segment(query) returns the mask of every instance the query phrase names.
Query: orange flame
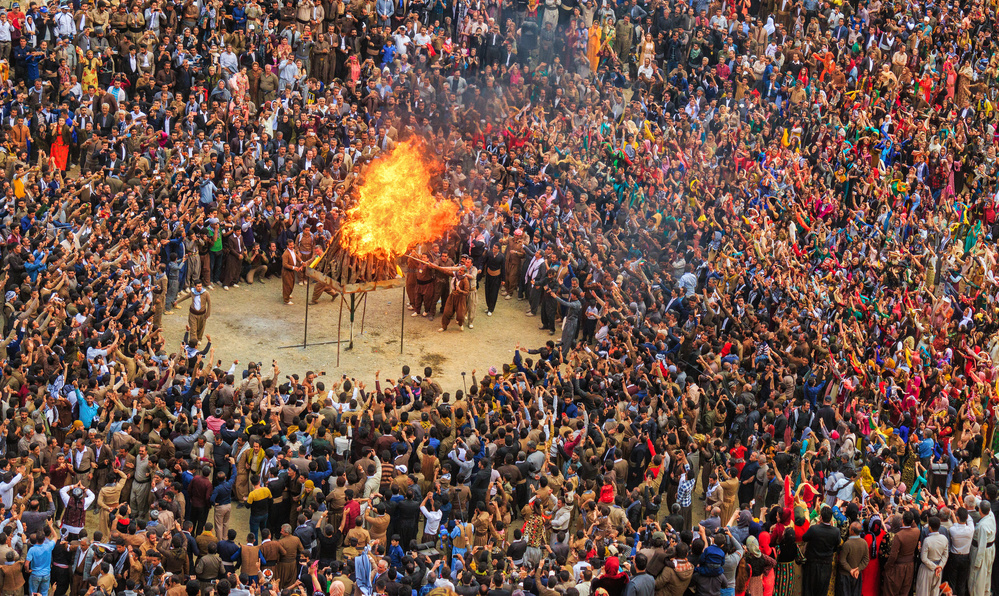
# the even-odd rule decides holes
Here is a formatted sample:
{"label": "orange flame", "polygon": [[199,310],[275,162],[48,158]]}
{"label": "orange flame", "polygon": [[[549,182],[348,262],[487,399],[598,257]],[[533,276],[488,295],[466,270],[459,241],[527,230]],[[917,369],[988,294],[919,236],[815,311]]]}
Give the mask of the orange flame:
{"label": "orange flame", "polygon": [[353,254],[364,256],[371,254],[390,257],[401,255],[417,244],[437,240],[458,223],[458,205],[449,201],[439,201],[432,196],[430,183],[437,169],[424,155],[422,149],[417,143],[408,141],[400,144],[388,155],[369,164],[364,175],[364,183],[358,188],[358,203],[347,212],[341,236],[345,248]]}

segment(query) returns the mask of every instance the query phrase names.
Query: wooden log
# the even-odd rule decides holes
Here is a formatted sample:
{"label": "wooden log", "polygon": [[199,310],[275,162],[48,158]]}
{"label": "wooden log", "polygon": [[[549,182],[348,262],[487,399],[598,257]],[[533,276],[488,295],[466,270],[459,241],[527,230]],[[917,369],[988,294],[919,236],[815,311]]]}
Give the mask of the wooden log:
{"label": "wooden log", "polygon": [[347,283],[346,281],[349,274],[351,255],[345,250],[343,250],[340,261],[340,269],[336,278],[340,280],[342,284]]}
{"label": "wooden log", "polygon": [[339,231],[329,243],[322,255],[315,263],[312,269],[342,286],[351,285],[355,287],[372,282],[396,279],[398,275],[395,259],[390,256],[379,253],[372,253],[364,256],[356,255],[351,252],[350,247],[345,245],[343,238]]}
{"label": "wooden log", "polygon": [[335,245],[330,247],[331,257],[328,269],[328,274],[334,278],[338,278],[342,265],[343,251],[339,246]]}
{"label": "wooden log", "polygon": [[341,263],[343,256],[343,250],[337,245],[332,245],[329,250],[329,258],[324,269],[328,275],[335,278],[337,277],[342,266]]}
{"label": "wooden log", "polygon": [[368,279],[368,269],[367,271],[368,260],[366,256],[356,256],[357,264],[357,268],[356,277],[359,282],[362,282]]}

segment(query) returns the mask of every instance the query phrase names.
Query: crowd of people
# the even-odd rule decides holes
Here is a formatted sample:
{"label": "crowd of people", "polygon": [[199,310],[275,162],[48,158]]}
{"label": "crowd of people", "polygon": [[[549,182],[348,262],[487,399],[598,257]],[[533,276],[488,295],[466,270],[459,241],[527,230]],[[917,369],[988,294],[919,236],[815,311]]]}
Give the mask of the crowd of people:
{"label": "crowd of people", "polygon": [[[3,596],[455,596],[924,596],[999,595],[995,548],[999,495],[995,435],[999,374],[997,259],[997,4],[987,1],[781,0],[288,0],[6,1],[0,16],[0,165],[4,359],[0,381],[0,574]],[[405,278],[411,314],[469,329],[498,310],[536,319],[549,341],[517,350],[511,362],[484,363],[467,388],[442,387],[429,369],[370,379],[300,370],[283,377],[276,362],[223,365],[211,341],[211,305],[233,287],[280,277],[289,304],[306,268],[338,232],[371,163],[410,141],[441,167],[432,194],[460,206],[460,224],[436,242],[413,248]],[[187,314],[185,338],[165,337],[163,316]],[[312,302],[334,290],[317,283]]]}

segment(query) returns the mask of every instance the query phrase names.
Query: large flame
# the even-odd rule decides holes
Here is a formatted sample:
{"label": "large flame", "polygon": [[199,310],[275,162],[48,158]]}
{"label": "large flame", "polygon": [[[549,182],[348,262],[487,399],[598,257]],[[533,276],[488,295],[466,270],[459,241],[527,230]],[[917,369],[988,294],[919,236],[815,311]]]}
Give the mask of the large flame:
{"label": "large flame", "polygon": [[353,254],[364,256],[371,254],[390,257],[401,255],[417,244],[437,240],[458,223],[458,205],[450,201],[439,201],[432,196],[430,182],[438,168],[424,157],[421,147],[416,142],[402,142],[389,154],[369,164],[365,172],[363,184],[358,188],[358,203],[348,211],[341,237],[345,248]]}

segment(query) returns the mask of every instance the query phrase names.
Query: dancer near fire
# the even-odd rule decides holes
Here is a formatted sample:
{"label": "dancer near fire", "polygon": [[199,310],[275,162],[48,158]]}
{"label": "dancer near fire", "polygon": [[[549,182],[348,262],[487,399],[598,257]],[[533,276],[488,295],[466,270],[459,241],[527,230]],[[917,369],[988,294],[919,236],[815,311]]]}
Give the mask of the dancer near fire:
{"label": "dancer near fire", "polygon": [[410,267],[416,270],[414,293],[416,294],[413,316],[418,316],[422,311],[424,316],[432,320],[436,314],[436,306],[438,298],[437,287],[437,277],[435,273],[439,260],[439,248],[435,245],[431,245],[429,254],[424,255],[425,262],[410,258]]}
{"label": "dancer near fire", "polygon": [[474,277],[470,279],[466,267],[461,266],[447,269],[453,271],[450,292],[443,308],[440,332],[445,332],[453,316],[458,323],[459,330],[463,331],[467,309],[467,299],[470,293]]}

